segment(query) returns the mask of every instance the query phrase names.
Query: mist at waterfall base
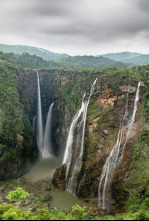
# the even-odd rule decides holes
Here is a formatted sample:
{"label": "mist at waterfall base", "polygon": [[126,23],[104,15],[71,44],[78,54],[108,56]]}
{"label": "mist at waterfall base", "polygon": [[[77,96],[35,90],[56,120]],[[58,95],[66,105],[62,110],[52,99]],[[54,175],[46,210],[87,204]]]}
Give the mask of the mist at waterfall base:
{"label": "mist at waterfall base", "polygon": [[[130,119],[128,119],[128,95],[127,97],[125,114],[122,120],[122,124],[118,134],[116,145],[115,145],[107,159],[104,166],[99,185],[99,192],[98,190],[99,196],[99,207],[110,212],[111,208],[110,200],[111,200],[110,196],[112,180],[113,179],[113,175],[115,171],[118,167],[122,161],[123,159],[126,146],[126,145],[131,137],[135,120],[137,110],[138,106],[139,99],[140,87],[141,83],[139,83],[138,86],[136,94],[134,103],[134,107],[132,115]],[[125,136],[125,141],[123,145],[122,143],[122,138]],[[126,136],[125,133],[125,129],[127,129],[127,131]],[[129,95],[129,90],[128,93]]]}
{"label": "mist at waterfall base", "polygon": [[[81,107],[75,116],[72,122],[70,127],[67,141],[66,148],[64,156],[63,163],[64,164],[66,165],[66,178],[68,179],[67,186],[67,190],[73,193],[74,194],[76,194],[77,180],[78,176],[81,171],[82,167],[82,160],[84,152],[84,145],[85,133],[87,117],[88,108],[90,101],[91,97],[93,94],[97,80],[98,79],[96,79],[93,84],[90,91],[89,95],[88,96],[86,92],[83,96],[82,103]],[[75,147],[75,152],[73,151],[74,137],[75,130],[77,130],[77,141]],[[70,170],[71,168],[71,174],[69,174]]]}
{"label": "mist at waterfall base", "polygon": [[51,104],[48,112],[45,126],[45,130],[44,131],[43,120],[42,107],[41,92],[39,74],[37,71],[37,87],[38,101],[37,116],[33,117],[33,130],[36,136],[38,148],[40,153],[40,160],[31,170],[25,177],[30,180],[30,181],[35,182],[42,180],[52,180],[53,176],[58,165],[58,161],[56,157],[54,155],[54,146],[52,142],[52,119],[54,103]]}

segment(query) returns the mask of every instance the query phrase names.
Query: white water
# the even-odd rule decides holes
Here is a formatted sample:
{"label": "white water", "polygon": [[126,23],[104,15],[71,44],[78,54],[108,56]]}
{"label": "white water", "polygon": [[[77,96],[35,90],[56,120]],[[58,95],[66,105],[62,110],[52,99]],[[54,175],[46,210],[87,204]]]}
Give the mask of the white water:
{"label": "white water", "polygon": [[83,112],[84,106],[84,99],[86,95],[86,92],[83,97],[82,104],[80,109],[76,115],[75,116],[70,127],[67,141],[65,154],[64,155],[63,164],[66,164],[67,169],[66,172],[66,177],[68,177],[68,173],[70,168],[72,156],[73,150],[72,152],[73,141],[74,135],[74,131],[77,125],[78,121],[78,120],[81,116]]}
{"label": "white water", "polygon": [[124,124],[127,119],[128,107],[128,99],[127,102],[126,109],[122,123],[121,129],[119,131],[116,145],[114,147],[106,161],[105,166],[104,164],[103,170],[100,181],[99,186],[99,207],[104,209],[110,212],[110,192],[113,175],[116,169],[122,161],[124,156],[124,153],[126,145],[132,134],[136,114],[138,106],[140,89],[140,84],[139,82],[135,98],[134,107],[133,113],[131,118],[130,121],[127,122],[127,132],[125,140],[125,142],[121,149],[122,140],[123,134],[124,136],[124,131],[125,127]]}
{"label": "white water", "polygon": [[[37,72],[38,90],[38,106],[37,123],[37,142],[39,150],[41,153],[43,159],[48,158],[52,156],[52,144],[51,140],[52,134],[52,115],[54,103],[53,105],[52,103],[49,109],[46,125],[45,133],[44,134],[43,121],[42,113],[41,96],[40,81],[39,77],[39,73]],[[34,129],[35,131],[35,128]]]}
{"label": "white water", "polygon": [[45,133],[44,140],[44,147],[42,152],[43,158],[49,158],[52,154],[53,156],[52,151],[52,139],[51,141],[52,133],[52,116],[54,103],[52,103],[49,109],[47,120]]}
{"label": "white water", "polygon": [[[76,115],[75,116],[70,127],[70,128],[67,141],[65,155],[64,154],[63,164],[66,164],[66,177],[68,178],[70,167],[72,163],[73,148],[74,138],[74,132],[77,127],[78,127],[78,137],[76,145],[75,161],[73,165],[72,175],[68,182],[67,189],[73,193],[75,193],[75,184],[77,177],[77,176],[80,172],[82,167],[82,159],[84,151],[84,141],[86,124],[88,107],[90,100],[91,97],[93,93],[97,80],[97,78],[92,85],[89,97],[87,97],[86,92],[84,95],[82,100],[82,104],[80,109]],[[81,120],[81,122],[78,121]]]}
{"label": "white water", "polygon": [[39,77],[39,73],[37,72],[38,89],[38,107],[37,122],[37,142],[39,150],[42,152],[43,148],[44,137],[43,124],[42,112],[41,97],[40,81]]}

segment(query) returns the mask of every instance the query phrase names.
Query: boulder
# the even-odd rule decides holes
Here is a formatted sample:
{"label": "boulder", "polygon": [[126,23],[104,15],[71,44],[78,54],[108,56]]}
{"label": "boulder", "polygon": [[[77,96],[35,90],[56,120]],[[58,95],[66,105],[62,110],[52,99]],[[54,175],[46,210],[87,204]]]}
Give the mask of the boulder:
{"label": "boulder", "polygon": [[65,191],[66,187],[66,166],[64,165],[62,166],[56,170],[56,171],[53,178],[53,183],[58,190]]}

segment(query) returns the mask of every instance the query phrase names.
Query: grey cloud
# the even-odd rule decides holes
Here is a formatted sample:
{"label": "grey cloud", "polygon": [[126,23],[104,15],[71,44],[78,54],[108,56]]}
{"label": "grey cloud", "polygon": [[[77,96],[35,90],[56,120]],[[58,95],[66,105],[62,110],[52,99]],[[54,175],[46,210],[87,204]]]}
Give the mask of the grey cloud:
{"label": "grey cloud", "polygon": [[[32,44],[52,50],[65,52],[74,54],[74,51],[80,53],[90,53],[90,51],[94,51],[94,53],[98,54],[97,48],[104,48],[106,44],[109,48],[109,50],[117,48],[118,44],[125,49],[126,41],[128,45],[140,45],[138,40],[144,42],[149,41],[147,37],[149,34],[149,26],[148,22],[149,18],[149,13],[146,13],[149,8],[149,0],[115,0],[111,1],[107,0],[54,0],[0,0],[0,28],[1,26],[0,42],[17,44],[18,42],[24,44]],[[142,47],[135,48],[132,50],[147,50]]]}
{"label": "grey cloud", "polygon": [[147,0],[136,0],[137,5],[141,10],[149,12],[149,1]]}

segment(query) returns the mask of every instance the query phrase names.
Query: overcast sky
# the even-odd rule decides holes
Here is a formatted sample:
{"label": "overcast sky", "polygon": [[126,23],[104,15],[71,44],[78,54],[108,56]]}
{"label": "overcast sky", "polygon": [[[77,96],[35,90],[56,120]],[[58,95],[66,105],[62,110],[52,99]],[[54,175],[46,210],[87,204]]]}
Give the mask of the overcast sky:
{"label": "overcast sky", "polygon": [[149,0],[0,0],[0,43],[9,44],[19,44],[35,46],[47,49],[51,51],[62,53],[67,53],[73,55],[81,54],[96,55],[110,52],[131,51],[146,53],[149,53]]}

